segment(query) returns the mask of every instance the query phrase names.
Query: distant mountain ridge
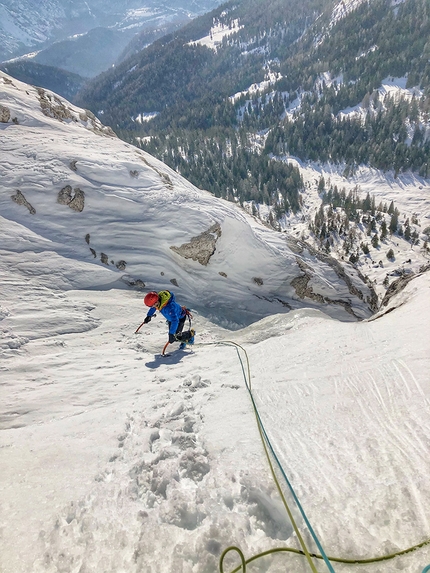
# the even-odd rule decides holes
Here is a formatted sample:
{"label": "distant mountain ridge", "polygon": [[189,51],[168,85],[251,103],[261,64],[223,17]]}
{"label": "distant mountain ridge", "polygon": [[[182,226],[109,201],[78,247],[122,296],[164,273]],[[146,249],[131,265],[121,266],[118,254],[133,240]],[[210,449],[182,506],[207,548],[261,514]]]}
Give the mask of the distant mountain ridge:
{"label": "distant mountain ridge", "polygon": [[218,0],[172,0],[161,5],[154,0],[126,0],[110,1],[94,0],[71,2],[67,0],[46,0],[37,4],[28,0],[3,0],[0,4],[0,62],[34,52],[30,57],[37,63],[56,67],[86,77],[93,77],[113,65],[140,30],[148,31],[154,38],[189,21],[194,17],[211,9],[218,4]]}
{"label": "distant mountain ridge", "polygon": [[82,89],[86,82],[85,78],[52,66],[42,65],[27,59],[18,60],[20,59],[4,64],[0,64],[0,69],[21,81],[33,85],[42,86],[55,92],[70,100],[72,100],[78,92]]}

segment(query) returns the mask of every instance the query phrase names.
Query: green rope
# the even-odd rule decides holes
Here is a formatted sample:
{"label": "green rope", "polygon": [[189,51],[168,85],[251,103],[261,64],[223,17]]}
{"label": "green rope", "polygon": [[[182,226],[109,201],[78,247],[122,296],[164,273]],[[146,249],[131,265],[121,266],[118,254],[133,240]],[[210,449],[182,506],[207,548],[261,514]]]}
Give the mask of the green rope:
{"label": "green rope", "polygon": [[243,573],[246,573],[246,561],[243,553],[239,548],[234,546],[229,546],[231,547],[226,548],[222,554],[220,558],[220,573],[224,573],[223,562],[225,557],[227,553],[234,550],[235,551],[239,554],[242,563],[240,567],[237,568],[237,570],[243,569]]}
{"label": "green rope", "polygon": [[[374,558],[362,559],[350,559],[328,556],[329,560],[338,563],[356,565],[361,565],[387,561],[399,556],[407,554],[430,544],[430,538],[410,548],[394,553]],[[272,554],[285,552],[292,553],[299,555],[304,555],[303,551],[298,549],[285,547],[286,548],[274,548],[255,555],[250,558],[245,560],[245,564],[249,564],[258,559]],[[222,560],[224,560],[226,554],[232,550],[238,550],[243,556],[243,553],[235,547],[231,546],[225,550],[222,556]],[[237,573],[244,566],[242,565],[234,569],[229,573]],[[311,554],[311,557],[323,560],[322,556],[318,554]],[[430,572],[430,565],[421,572],[424,573]],[[221,567],[221,561],[220,563],[220,572],[224,573],[224,571]],[[246,566],[242,571],[246,572]]]}
{"label": "green rope", "polygon": [[[251,379],[250,364],[246,350],[237,343],[230,341],[225,341],[224,344],[233,345],[235,346],[241,364],[246,386],[252,402],[260,437],[271,472],[271,474],[288,515],[300,544],[307,559],[309,566],[313,573],[318,573],[312,559],[310,553],[300,532],[287,501],[285,497],[278,479],[276,475],[268,449],[268,445],[273,454],[273,450],[261,421],[254,399],[251,388]],[[248,376],[246,376],[242,360],[239,353],[239,347],[244,352],[246,359]],[[334,572],[330,564],[328,563],[330,572]],[[279,460],[275,457],[279,467],[280,465]],[[287,479],[288,487],[292,488]],[[286,480],[287,478],[282,470],[282,472]],[[327,562],[326,555],[323,559]],[[318,541],[317,545],[321,547]],[[293,493],[296,500],[294,492]]]}
{"label": "green rope", "polygon": [[[258,559],[272,554],[286,552],[305,556],[308,558],[324,559],[323,555],[308,552],[305,546],[302,550],[288,547],[280,548],[274,548],[255,555],[246,560],[243,553],[239,548],[230,545],[221,555],[219,567],[220,573],[224,573],[223,563],[226,555],[231,551],[236,551],[241,558],[242,564],[229,573],[236,573],[242,569],[244,573],[246,573],[246,565]],[[218,341],[220,342],[199,343],[199,345],[232,345],[236,347],[236,351],[238,352],[238,348],[242,349],[247,359],[247,376],[242,361],[238,353],[246,385],[248,387],[257,421],[258,426],[264,449],[266,453],[273,478],[290,517],[290,511],[281,489],[273,468],[262,433],[261,425],[257,408],[251,393],[251,375],[249,362],[246,350],[238,344],[232,341]],[[331,561],[344,564],[361,565],[387,561],[414,551],[430,544],[430,539],[426,539],[420,543],[403,550],[382,556],[364,559],[351,559],[328,556],[326,557]],[[424,573],[430,573],[430,564],[421,572]],[[295,523],[291,515],[293,527],[295,528]],[[314,570],[313,562],[311,568]],[[298,537],[300,540],[300,533]]]}

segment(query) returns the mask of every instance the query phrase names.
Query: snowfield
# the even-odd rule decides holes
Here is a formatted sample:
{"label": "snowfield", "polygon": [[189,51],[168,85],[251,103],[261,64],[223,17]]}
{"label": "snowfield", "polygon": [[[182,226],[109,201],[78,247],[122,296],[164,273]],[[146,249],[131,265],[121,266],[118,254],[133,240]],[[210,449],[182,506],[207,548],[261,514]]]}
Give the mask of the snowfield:
{"label": "snowfield", "polygon": [[[0,115],[7,120],[0,124],[0,572],[5,573],[210,573],[218,571],[221,553],[231,545],[239,547],[247,559],[274,548],[303,549],[299,536],[311,554],[320,550],[295,504],[283,474],[288,478],[330,563],[281,551],[252,561],[246,571],[256,572],[421,573],[430,563],[430,273],[418,273],[375,314],[370,310],[371,291],[351,266],[344,277],[328,260],[319,258],[285,234],[273,232],[232,205],[201,192],[157,160],[113,137],[97,120],[53,95],[0,75]],[[160,357],[168,332],[161,315],[134,333],[145,317],[144,292],[167,288],[173,290],[179,302],[191,307],[197,332],[195,346]],[[276,477],[297,529],[292,524],[266,458],[247,384],[282,471],[276,467]],[[416,546],[415,550],[386,560],[359,565],[330,559],[363,560],[394,554]],[[241,564],[233,552],[225,557],[224,570],[230,572]],[[391,200],[390,189],[374,191]]]}

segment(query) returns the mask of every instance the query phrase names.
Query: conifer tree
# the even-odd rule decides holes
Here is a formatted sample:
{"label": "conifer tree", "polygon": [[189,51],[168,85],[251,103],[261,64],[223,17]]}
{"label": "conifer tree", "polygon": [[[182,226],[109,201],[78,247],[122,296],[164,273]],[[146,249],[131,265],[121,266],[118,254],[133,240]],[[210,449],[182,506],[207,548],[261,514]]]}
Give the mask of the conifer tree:
{"label": "conifer tree", "polygon": [[393,208],[392,215],[389,226],[389,229],[391,233],[395,233],[397,231],[398,225],[399,213],[397,209],[398,208]]}

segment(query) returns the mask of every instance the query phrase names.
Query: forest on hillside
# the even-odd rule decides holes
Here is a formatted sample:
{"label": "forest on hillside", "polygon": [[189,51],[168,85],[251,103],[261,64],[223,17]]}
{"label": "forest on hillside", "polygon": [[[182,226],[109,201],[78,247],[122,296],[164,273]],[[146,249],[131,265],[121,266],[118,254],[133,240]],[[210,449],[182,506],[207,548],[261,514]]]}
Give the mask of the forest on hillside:
{"label": "forest on hillside", "polygon": [[[300,207],[299,192],[303,184],[296,169],[275,159],[291,156],[307,161],[328,162],[345,165],[345,177],[361,164],[398,173],[411,170],[427,178],[430,173],[430,0],[408,0],[395,6],[388,0],[365,2],[336,21],[332,21],[333,3],[314,0],[296,1],[269,0],[264,10],[257,0],[229,3],[193,22],[179,32],[159,40],[112,72],[101,76],[81,93],[79,102],[92,109],[124,139],[138,145],[164,161],[196,185],[224,198],[241,202],[250,200],[271,205],[277,218],[287,211],[297,212]],[[190,42],[207,34],[212,24],[221,22],[232,30],[215,50]],[[405,78],[408,96],[394,97],[379,92],[383,81],[391,78]],[[158,112],[155,118],[146,123],[135,120],[143,112]]]}

